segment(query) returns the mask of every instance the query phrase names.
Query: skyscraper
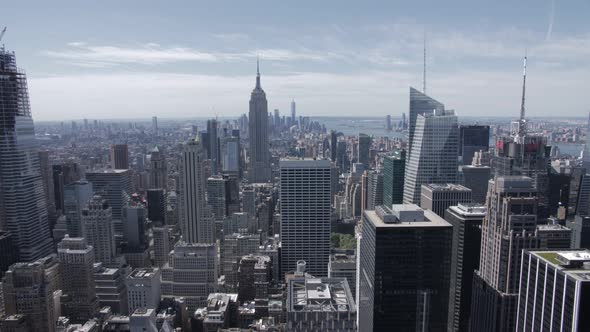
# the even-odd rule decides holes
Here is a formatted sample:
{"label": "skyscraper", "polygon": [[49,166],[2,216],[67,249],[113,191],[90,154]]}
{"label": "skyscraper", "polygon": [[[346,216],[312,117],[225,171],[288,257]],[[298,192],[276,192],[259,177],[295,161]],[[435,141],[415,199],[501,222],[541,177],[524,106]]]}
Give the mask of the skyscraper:
{"label": "skyscraper", "polygon": [[590,111],[588,114],[588,121],[586,131],[586,144],[584,145],[583,156],[583,165],[587,170],[590,169],[590,118]]}
{"label": "skyscraper", "polygon": [[81,221],[82,211],[87,205],[88,201],[93,197],[93,192],[92,183],[85,181],[78,181],[64,186],[63,190],[64,194],[63,212],[66,217],[67,232],[70,237],[80,237],[84,235],[83,225]]}
{"label": "skyscraper", "polygon": [[489,151],[489,133],[490,127],[481,125],[462,125],[460,128],[460,142],[459,155],[462,165],[471,165],[474,153],[481,150],[484,151]]}
{"label": "skyscraper", "polygon": [[112,217],[112,209],[108,202],[100,196],[96,195],[88,202],[86,207],[82,212],[81,220],[83,225],[84,237],[94,249],[94,254],[96,262],[100,262],[106,265],[113,265],[115,262],[116,250],[113,224]]}
{"label": "skyscraper", "polygon": [[0,105],[0,176],[0,229],[9,231],[13,237],[13,242],[19,249],[21,261],[30,262],[49,254],[53,248],[48,218],[47,201],[45,197],[37,144],[29,101],[26,75],[16,67],[15,55],[0,47]]}
{"label": "skyscraper", "polygon": [[590,265],[590,251],[586,249],[578,250],[562,250],[523,250],[522,255],[522,264],[520,270],[520,281],[516,331],[590,331],[590,318],[587,313],[590,308],[590,281],[588,277],[588,265]]}
{"label": "skyscraper", "polygon": [[370,153],[371,141],[371,137],[363,133],[360,133],[358,137],[358,154],[357,158],[358,162],[363,164],[365,166],[365,170],[370,168]]}
{"label": "skyscraper", "polygon": [[167,189],[168,185],[167,162],[164,153],[160,148],[156,146],[150,153],[150,174],[149,185],[150,189]]}
{"label": "skyscraper", "polygon": [[157,134],[158,130],[158,120],[157,116],[153,116],[152,119],[152,132]]}
{"label": "skyscraper", "polygon": [[127,144],[113,144],[111,147],[111,169],[129,169],[129,157],[128,148]]}
{"label": "skyscraper", "polygon": [[471,203],[472,199],[471,197],[472,193],[470,189],[460,185],[448,183],[449,184],[423,184],[421,188],[421,208],[430,210],[434,212],[443,218],[448,207],[456,205],[460,203]]}
{"label": "skyscraper", "polygon": [[291,125],[295,125],[297,124],[296,111],[296,103],[294,99],[293,98],[290,105],[291,109]]}
{"label": "skyscraper", "polygon": [[457,156],[458,152],[458,139],[459,134],[457,117],[453,111],[442,111],[418,115],[413,140],[406,165],[404,183],[404,203],[420,204],[421,185],[432,183],[438,184],[451,183],[456,183],[458,164]]}
{"label": "skyscraper", "polygon": [[[416,89],[410,86],[409,118],[408,139],[408,143],[409,151],[411,152],[413,142],[414,138],[414,134],[418,118],[418,115],[426,115],[431,114],[435,112],[443,112],[445,108],[443,104],[430,97]],[[403,115],[403,120],[405,120],[405,112]]]}
{"label": "skyscraper", "polygon": [[337,150],[338,138],[337,133],[333,130],[331,130],[330,133],[330,158],[333,163],[337,163]]}
{"label": "skyscraper", "polygon": [[491,161],[491,165],[494,172],[494,176],[507,176],[511,175],[525,176],[531,178],[537,191],[538,207],[538,213],[541,218],[549,217],[548,210],[549,200],[548,195],[549,181],[548,177],[549,173],[549,164],[551,147],[547,145],[547,138],[541,135],[532,135],[527,132],[527,121],[525,117],[526,58],[525,56],[524,61],[523,83],[522,92],[522,98],[520,110],[520,118],[511,124],[511,136],[497,137],[496,144],[495,154]]}
{"label": "skyscraper", "polygon": [[456,206],[452,206],[447,209],[444,216],[445,220],[453,226],[453,235],[451,259],[450,287],[449,300],[448,323],[447,321],[448,331],[468,331],[469,327],[471,304],[473,276],[475,270],[479,268],[481,241],[481,225],[486,214],[486,209],[484,205],[468,204],[459,204]]}
{"label": "skyscraper", "polygon": [[406,158],[406,150],[395,150],[390,154],[385,156],[383,160],[383,205],[390,207],[394,204],[401,204],[403,201],[403,196],[404,178]]}
{"label": "skyscraper", "polygon": [[126,283],[128,302],[129,314],[133,313],[137,309],[157,309],[159,305],[161,292],[160,281],[161,274],[159,268],[140,268],[133,271],[126,278]]}
{"label": "skyscraper", "polygon": [[265,93],[260,84],[260,73],[257,66],[256,86],[251,94],[249,105],[249,179],[251,183],[269,182],[271,180],[270,153],[268,122],[267,116],[268,112],[267,102]]}
{"label": "skyscraper", "polygon": [[240,150],[240,136],[233,136],[227,137],[223,140],[222,153],[222,172],[225,174],[229,174],[241,177],[241,170],[240,163],[241,165]]}
{"label": "skyscraper", "polygon": [[224,219],[227,215],[227,193],[226,188],[228,179],[221,176],[213,176],[207,179],[207,195],[208,203],[214,216],[216,220]]}
{"label": "skyscraper", "polygon": [[280,160],[280,176],[281,184],[280,199],[282,252],[281,259],[281,268],[284,272],[296,270],[298,260],[303,260],[307,262],[307,271],[311,274],[318,277],[327,276],[327,270],[329,261],[331,224],[330,225],[331,207],[331,163],[327,160]]}
{"label": "skyscraper", "polygon": [[166,196],[163,189],[147,189],[148,219],[154,222],[158,222],[162,224],[166,224],[166,217],[167,207]]}
{"label": "skyscraper", "polygon": [[120,221],[122,214],[122,209],[128,201],[132,193],[131,180],[131,171],[126,169],[120,169],[118,170],[114,170],[94,171],[86,173],[86,179],[92,183],[92,187],[95,193],[100,195],[107,200],[112,209],[112,218]]}
{"label": "skyscraper", "polygon": [[46,273],[44,264],[38,260],[32,263],[17,263],[11,266],[4,278],[2,283],[5,309],[7,315],[21,314],[26,315],[26,319],[31,327],[31,331],[44,331],[51,332],[55,331],[55,322],[56,320],[53,293],[53,289],[50,278]]}
{"label": "skyscraper", "polygon": [[209,209],[206,202],[206,181],[203,164],[205,158],[203,148],[200,142],[193,140],[189,140],[184,146],[182,157],[181,174],[181,191],[182,223],[181,227],[183,238],[187,243],[214,243],[213,220]]}
{"label": "skyscraper", "polygon": [[207,132],[209,140],[209,148],[207,149],[209,152],[209,156],[208,156],[211,161],[212,174],[217,174],[220,168],[220,162],[221,164],[220,156],[220,152],[218,132],[218,121],[215,119],[211,119],[207,121]]}
{"label": "skyscraper", "polygon": [[96,295],[94,275],[94,266],[95,260],[93,247],[87,244],[87,241],[83,238],[70,237],[66,236],[58,245],[58,256],[60,263],[60,271],[62,290],[67,299],[63,304],[64,311],[64,315],[70,318],[72,322],[83,323],[94,317],[98,310],[98,300]]}
{"label": "skyscraper", "polygon": [[514,331],[519,287],[519,269],[521,262],[521,249],[536,248],[537,244],[536,232],[537,218],[537,204],[536,189],[531,178],[520,176],[506,176],[490,180],[486,205],[487,213],[482,226],[482,237],[479,269],[473,276],[473,290],[470,327],[472,331]]}
{"label": "skyscraper", "polygon": [[388,331],[392,329],[399,331],[446,331],[447,314],[449,290],[449,275],[451,263],[452,226],[442,218],[430,211],[424,210],[413,204],[394,205],[390,208],[381,205],[373,211],[368,209],[363,215],[362,231],[358,246],[357,293],[359,313],[358,320],[358,331]]}
{"label": "skyscraper", "polygon": [[162,296],[184,297],[188,309],[193,312],[198,308],[206,305],[208,295],[215,292],[217,288],[218,267],[217,252],[217,248],[215,244],[190,244],[183,241],[179,241],[169,255],[169,262],[162,268],[161,289]]}

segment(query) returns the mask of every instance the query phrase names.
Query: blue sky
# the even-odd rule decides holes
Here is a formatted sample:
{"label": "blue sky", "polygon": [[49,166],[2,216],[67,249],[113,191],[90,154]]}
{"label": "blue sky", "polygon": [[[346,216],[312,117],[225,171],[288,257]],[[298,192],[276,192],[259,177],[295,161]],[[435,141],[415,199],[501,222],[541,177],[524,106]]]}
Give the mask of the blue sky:
{"label": "blue sky", "polygon": [[34,117],[39,120],[93,118],[120,118],[230,116],[247,112],[249,94],[254,84],[256,56],[261,56],[262,87],[266,90],[270,109],[278,108],[286,114],[292,97],[296,99],[300,113],[308,115],[344,115],[399,116],[408,109],[408,86],[422,87],[422,48],[425,31],[428,47],[427,93],[455,109],[459,115],[519,115],[522,56],[526,49],[529,56],[527,110],[530,116],[564,115],[581,116],[590,109],[588,98],[590,71],[590,0],[454,1],[71,1],[18,1],[0,3],[0,25],[9,26],[3,41],[7,48],[16,52],[18,65],[27,71]]}

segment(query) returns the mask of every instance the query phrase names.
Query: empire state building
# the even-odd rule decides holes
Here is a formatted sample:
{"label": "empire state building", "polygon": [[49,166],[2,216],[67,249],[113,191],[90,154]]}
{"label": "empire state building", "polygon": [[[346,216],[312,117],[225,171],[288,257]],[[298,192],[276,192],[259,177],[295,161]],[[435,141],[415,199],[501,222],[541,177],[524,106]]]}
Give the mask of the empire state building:
{"label": "empire state building", "polygon": [[260,183],[269,182],[271,179],[270,154],[268,136],[268,109],[266,96],[264,90],[261,88],[259,67],[257,62],[257,68],[256,85],[251,94],[249,105],[249,134],[250,138],[249,145],[249,179],[251,183]]}

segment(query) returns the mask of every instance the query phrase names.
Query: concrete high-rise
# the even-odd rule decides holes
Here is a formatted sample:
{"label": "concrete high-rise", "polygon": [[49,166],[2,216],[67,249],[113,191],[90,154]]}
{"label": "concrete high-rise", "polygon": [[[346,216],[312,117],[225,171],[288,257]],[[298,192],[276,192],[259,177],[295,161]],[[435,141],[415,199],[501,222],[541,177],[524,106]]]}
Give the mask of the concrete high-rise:
{"label": "concrete high-rise", "polygon": [[574,220],[567,220],[566,223],[567,227],[572,230],[571,243],[571,248],[577,249],[582,248],[590,248],[590,216],[580,216],[578,215],[574,217]]}
{"label": "concrete high-rise", "polygon": [[420,204],[421,184],[433,184],[456,183],[457,179],[459,134],[457,117],[453,111],[446,111],[445,110],[417,116],[416,126],[414,136],[406,164],[404,183],[404,203]]}
{"label": "concrete high-rise", "polygon": [[213,219],[206,201],[206,178],[203,164],[205,159],[204,150],[200,142],[193,140],[189,140],[184,146],[182,155],[181,172],[181,181],[180,179],[181,191],[182,221],[181,228],[184,241],[188,243],[214,243]]}
{"label": "concrete high-rise", "polygon": [[590,251],[586,249],[578,250],[522,250],[522,264],[519,270],[520,286],[515,331],[590,331],[590,317],[587,313],[590,309],[590,281],[588,277],[588,271],[590,263]]}
{"label": "concrete high-rise", "polygon": [[47,201],[45,197],[37,144],[29,101],[26,73],[16,68],[15,54],[5,50],[3,45],[0,49],[0,104],[0,175],[0,229],[9,231],[12,235],[14,245],[18,247],[21,261],[30,262],[50,254],[53,248],[50,230],[47,207]]}
{"label": "concrete high-rise", "polygon": [[471,189],[465,187],[457,184],[448,183],[446,184],[423,184],[421,188],[421,208],[430,210],[434,212],[443,218],[448,207],[456,205],[460,203],[472,203],[472,193]]}
{"label": "concrete high-rise", "polygon": [[532,179],[524,176],[506,176],[490,180],[486,205],[487,213],[482,225],[482,235],[479,270],[474,273],[473,280],[473,290],[470,327],[471,331],[514,331],[519,287],[519,269],[521,262],[521,253],[522,249],[536,248],[538,244],[536,233],[538,200],[536,196],[537,192]]}
{"label": "concrete high-rise", "polygon": [[260,84],[260,73],[257,68],[256,85],[251,94],[249,105],[249,178],[251,183],[271,182],[271,161],[268,126],[268,109],[266,95]]}
{"label": "concrete high-rise", "polygon": [[126,278],[126,283],[129,314],[133,313],[137,309],[158,309],[161,291],[160,282],[161,274],[159,268],[141,268],[133,270]]}
{"label": "concrete high-rise", "polygon": [[240,137],[238,136],[225,137],[223,141],[222,152],[222,172],[225,174],[233,175],[241,177],[241,166],[240,149],[241,151],[240,142]]}
{"label": "concrete high-rise", "polygon": [[449,297],[448,319],[447,321],[448,331],[469,331],[469,325],[471,305],[473,274],[479,267],[481,240],[481,225],[486,214],[486,209],[484,205],[468,204],[459,204],[456,206],[452,206],[447,209],[443,218],[453,226],[453,237],[451,259],[450,288]]}
{"label": "concrete high-rise", "polygon": [[38,260],[32,263],[17,263],[11,266],[7,272],[2,282],[5,311],[6,315],[20,314],[25,315],[29,325],[31,327],[30,331],[41,331],[54,332],[56,318],[52,283],[49,277],[46,273],[44,264]]}
{"label": "concrete high-rise", "polygon": [[63,314],[71,319],[74,323],[84,323],[88,320],[93,318],[98,311],[98,299],[96,295],[94,273],[94,248],[88,244],[84,238],[66,237],[58,244],[58,253],[62,290],[65,297],[62,306],[64,310]]}
{"label": "concrete high-rise", "polygon": [[108,266],[115,263],[116,251],[114,231],[112,216],[112,209],[107,200],[97,195],[92,198],[87,204],[86,208],[82,210],[81,220],[84,232],[84,237],[94,249],[94,254],[96,262],[100,262]]}
{"label": "concrete high-rise", "polygon": [[200,243],[194,244],[179,241],[169,255],[169,262],[162,268],[161,289],[162,296],[166,296],[183,297],[188,309],[194,312],[195,309],[205,306],[207,302],[208,295],[215,292],[217,288],[218,269],[217,248],[215,244],[204,244]]}
{"label": "concrete high-rise", "polygon": [[129,169],[129,157],[128,148],[127,144],[113,144],[111,147],[111,169]]}
{"label": "concrete high-rise", "polygon": [[168,185],[167,162],[164,153],[160,148],[156,146],[150,153],[150,158],[149,189],[167,189]]}
{"label": "concrete high-rise", "polygon": [[154,261],[154,265],[157,267],[162,267],[166,263],[168,259],[168,255],[172,248],[170,230],[169,226],[156,223],[156,225],[152,226],[153,241]]}
{"label": "concrete high-rise", "polygon": [[116,170],[108,170],[87,172],[86,177],[87,181],[91,182],[94,193],[100,195],[107,200],[112,209],[112,215],[113,219],[120,220],[122,216],[122,209],[128,201],[132,193],[131,180],[131,171],[126,169],[120,169]]}
{"label": "concrete high-rise", "polygon": [[368,210],[363,213],[362,231],[358,246],[357,293],[359,313],[358,320],[358,331],[388,331],[393,328],[399,331],[445,331],[448,311],[449,277],[451,262],[452,226],[442,218],[431,211],[423,210],[414,204],[392,205],[392,209],[381,205],[373,211]]}
{"label": "concrete high-rise", "polygon": [[208,203],[214,216],[216,220],[222,220],[228,215],[227,210],[227,193],[226,189],[227,185],[227,178],[220,176],[213,176],[207,179],[207,195]]}
{"label": "concrete high-rise", "polygon": [[281,183],[280,198],[281,228],[280,232],[282,243],[281,268],[284,272],[296,270],[298,260],[303,260],[307,262],[307,271],[311,274],[318,277],[327,276],[330,251],[331,215],[331,162],[327,160],[280,160],[280,179]]}
{"label": "concrete high-rise", "polygon": [[406,150],[395,150],[390,154],[385,156],[383,160],[383,205],[390,207],[394,204],[401,204],[403,201],[403,196],[404,178],[406,158]]}

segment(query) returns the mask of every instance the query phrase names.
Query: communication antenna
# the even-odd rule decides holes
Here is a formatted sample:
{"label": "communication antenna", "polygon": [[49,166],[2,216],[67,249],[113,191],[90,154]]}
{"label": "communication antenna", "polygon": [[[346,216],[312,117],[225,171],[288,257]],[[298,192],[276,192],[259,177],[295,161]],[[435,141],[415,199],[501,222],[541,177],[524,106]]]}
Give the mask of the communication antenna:
{"label": "communication antenna", "polygon": [[2,31],[0,33],[0,41],[1,41],[7,29],[7,27],[4,27]]}
{"label": "communication antenna", "polygon": [[423,50],[423,93],[426,94],[426,31],[424,31]]}
{"label": "communication antenna", "polygon": [[518,135],[523,138],[526,134],[526,130],[525,109],[525,104],[526,82],[526,74],[527,56],[525,52],[525,56],[523,62],[523,79],[522,94],[521,105],[519,122]]}

